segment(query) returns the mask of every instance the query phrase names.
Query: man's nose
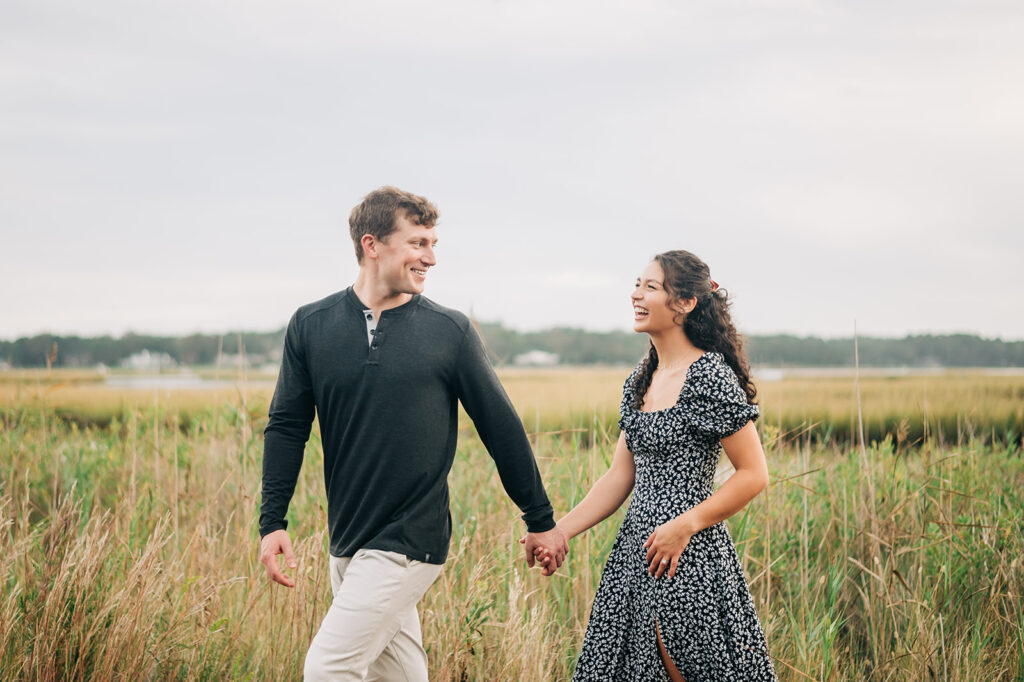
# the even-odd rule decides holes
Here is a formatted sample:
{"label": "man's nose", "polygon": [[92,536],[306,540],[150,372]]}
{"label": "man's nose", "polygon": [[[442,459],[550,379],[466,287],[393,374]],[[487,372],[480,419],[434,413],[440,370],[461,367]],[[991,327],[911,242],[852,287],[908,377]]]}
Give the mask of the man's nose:
{"label": "man's nose", "polygon": [[425,249],[423,257],[420,259],[427,265],[431,266],[436,265],[436,258],[433,247],[427,246]]}

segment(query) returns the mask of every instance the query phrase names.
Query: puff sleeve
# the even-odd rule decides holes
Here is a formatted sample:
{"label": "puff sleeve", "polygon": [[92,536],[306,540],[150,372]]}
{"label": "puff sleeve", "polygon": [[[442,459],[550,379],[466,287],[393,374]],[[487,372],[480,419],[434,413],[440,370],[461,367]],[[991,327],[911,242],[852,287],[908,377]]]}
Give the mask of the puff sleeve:
{"label": "puff sleeve", "polygon": [[748,403],[745,391],[741,388],[736,374],[717,352],[713,361],[701,366],[701,371],[688,380],[689,388],[686,397],[688,417],[697,430],[717,439],[722,439],[735,433],[749,422],[759,417],[759,406]]}

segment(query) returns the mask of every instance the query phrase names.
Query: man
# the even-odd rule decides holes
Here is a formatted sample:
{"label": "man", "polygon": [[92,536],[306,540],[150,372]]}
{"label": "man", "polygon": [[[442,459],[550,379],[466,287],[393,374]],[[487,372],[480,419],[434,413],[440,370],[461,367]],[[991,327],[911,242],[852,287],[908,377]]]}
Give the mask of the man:
{"label": "man", "polygon": [[489,364],[480,339],[466,316],[421,296],[427,271],[435,265],[437,209],[427,199],[387,186],[368,194],[350,215],[350,229],[360,270],[354,286],[299,309],[288,323],[281,369],[266,426],[260,525],[262,561],[272,580],[291,588],[296,583],[279,569],[276,555],[283,554],[288,568],[297,568],[284,518],[296,483],[314,414],[319,415],[328,503],[331,580],[335,598],[307,653],[304,672],[307,680],[428,680],[416,604],[438,575],[447,555],[451,532],[447,479],[454,457],[460,400],[495,463],[504,488],[522,512],[527,526],[526,559],[532,567],[535,553],[554,556],[543,568],[547,576],[559,567],[567,550],[566,538],[558,530],[523,426]]}

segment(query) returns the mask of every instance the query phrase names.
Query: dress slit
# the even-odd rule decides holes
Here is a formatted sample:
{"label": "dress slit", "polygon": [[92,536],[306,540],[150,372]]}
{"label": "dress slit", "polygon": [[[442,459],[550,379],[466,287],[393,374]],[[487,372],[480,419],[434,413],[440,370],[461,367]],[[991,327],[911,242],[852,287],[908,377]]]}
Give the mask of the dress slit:
{"label": "dress slit", "polygon": [[667,650],[662,640],[660,632],[660,628],[656,614],[654,620],[656,635],[656,641],[660,656],[669,676],[671,682],[685,682],[685,681]]}

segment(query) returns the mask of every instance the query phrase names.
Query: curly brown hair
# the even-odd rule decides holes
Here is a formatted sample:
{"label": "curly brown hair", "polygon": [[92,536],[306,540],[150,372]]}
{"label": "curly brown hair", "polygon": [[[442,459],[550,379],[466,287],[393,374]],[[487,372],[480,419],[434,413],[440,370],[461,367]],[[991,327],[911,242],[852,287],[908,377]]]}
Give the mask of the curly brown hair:
{"label": "curly brown hair", "polygon": [[[748,402],[753,404],[757,394],[757,389],[750,377],[749,363],[745,350],[743,340],[731,322],[729,294],[725,289],[713,287],[708,266],[697,256],[685,250],[672,250],[654,256],[653,260],[660,265],[664,273],[664,286],[669,296],[669,305],[682,299],[697,298],[696,306],[689,314],[677,316],[676,320],[682,327],[687,337],[694,345],[703,350],[720,352],[737,377],[746,394]],[[658,365],[657,352],[652,342],[637,379],[635,408],[640,409],[654,372]]]}
{"label": "curly brown hair", "polygon": [[439,217],[439,212],[436,206],[426,198],[402,190],[392,186],[384,186],[366,195],[360,204],[353,209],[349,217],[350,234],[354,244],[357,262],[361,263],[363,258],[362,237],[366,234],[370,234],[375,238],[382,241],[397,228],[396,222],[398,217],[403,216],[416,224],[430,227],[436,224]]}

